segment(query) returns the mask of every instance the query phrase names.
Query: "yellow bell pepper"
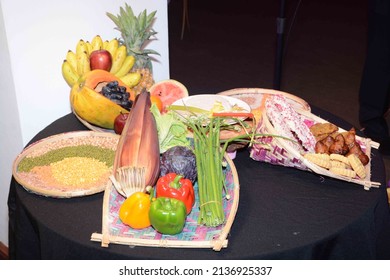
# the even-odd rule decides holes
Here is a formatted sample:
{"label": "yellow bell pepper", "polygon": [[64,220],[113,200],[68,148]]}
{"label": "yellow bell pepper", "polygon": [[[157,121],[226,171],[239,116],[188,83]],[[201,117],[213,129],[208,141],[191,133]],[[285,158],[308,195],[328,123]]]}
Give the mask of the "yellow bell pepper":
{"label": "yellow bell pepper", "polygon": [[151,199],[149,194],[142,192],[135,192],[127,198],[122,204],[119,211],[119,217],[123,223],[135,229],[140,229],[148,227],[151,225],[149,217],[149,211],[151,203]]}

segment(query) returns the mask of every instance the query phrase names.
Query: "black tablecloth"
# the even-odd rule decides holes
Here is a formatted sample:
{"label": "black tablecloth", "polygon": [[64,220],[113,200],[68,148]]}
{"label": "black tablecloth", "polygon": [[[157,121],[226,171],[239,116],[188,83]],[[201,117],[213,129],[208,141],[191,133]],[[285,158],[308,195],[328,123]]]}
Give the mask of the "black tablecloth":
{"label": "black tablecloth", "polygon": [[[390,214],[387,200],[384,164],[378,151],[374,149],[372,153],[372,179],[382,183],[381,187],[365,191],[362,186],[322,176],[309,172],[255,161],[250,158],[247,150],[240,151],[234,161],[239,175],[240,187],[240,202],[236,217],[228,237],[228,247],[216,252],[211,249],[189,249],[138,247],[110,244],[108,248],[101,247],[99,242],[90,241],[91,233],[102,231],[102,205],[103,193],[82,197],[60,199],[41,196],[28,192],[12,178],[8,200],[9,214],[9,251],[11,259],[390,259]],[[48,136],[68,131],[87,130],[71,113],[54,122],[34,137],[31,143]],[[317,108],[312,108],[314,113],[348,130],[351,126],[332,115]]]}

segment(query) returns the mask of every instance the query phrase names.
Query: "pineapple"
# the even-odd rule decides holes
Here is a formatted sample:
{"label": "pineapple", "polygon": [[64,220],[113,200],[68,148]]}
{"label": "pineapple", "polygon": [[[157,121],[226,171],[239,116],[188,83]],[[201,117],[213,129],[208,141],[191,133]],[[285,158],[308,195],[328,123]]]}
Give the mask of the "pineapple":
{"label": "pineapple", "polygon": [[158,33],[151,29],[156,11],[154,11],[149,14],[148,15],[146,9],[137,16],[134,15],[132,8],[126,3],[124,8],[120,7],[120,13],[116,16],[107,12],[107,16],[115,23],[116,27],[121,33],[121,37],[120,42],[126,46],[128,55],[133,55],[136,60],[135,64],[132,69],[132,71],[141,73],[142,78],[138,85],[132,89],[138,94],[145,88],[148,90],[154,83],[152,67],[152,58],[148,55],[159,55],[159,53],[150,49],[145,49],[145,47],[152,39],[151,37]]}

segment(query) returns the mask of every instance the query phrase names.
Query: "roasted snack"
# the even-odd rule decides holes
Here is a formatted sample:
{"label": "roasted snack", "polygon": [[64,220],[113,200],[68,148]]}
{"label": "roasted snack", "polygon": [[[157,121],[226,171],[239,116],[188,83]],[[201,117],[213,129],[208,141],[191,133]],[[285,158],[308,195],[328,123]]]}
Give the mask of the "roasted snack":
{"label": "roasted snack", "polygon": [[338,127],[335,125],[331,123],[316,123],[310,127],[310,130],[317,141],[319,141],[334,133],[338,131]]}
{"label": "roasted snack", "polygon": [[345,142],[344,136],[341,134],[339,134],[335,137],[334,142],[329,148],[329,153],[332,154],[336,154],[345,155],[348,153],[349,149],[346,143]]}
{"label": "roasted snack", "polygon": [[349,150],[347,154],[347,156],[351,154],[356,154],[359,159],[363,165],[367,165],[368,164],[370,159],[369,158],[362,150],[360,145],[356,140],[356,133],[355,129],[352,129],[346,133],[345,137],[345,141],[348,146]]}
{"label": "roasted snack", "polygon": [[319,154],[328,154],[329,150],[329,147],[324,143],[322,142],[324,141],[317,141],[315,147],[315,152]]}
{"label": "roasted snack", "polygon": [[330,135],[326,137],[322,140],[320,141],[323,143],[329,148],[333,143],[334,145],[335,139],[333,138],[334,137]]}
{"label": "roasted snack", "polygon": [[356,154],[351,154],[347,156],[348,159],[352,168],[360,178],[365,178],[366,176],[366,172],[364,166]]}

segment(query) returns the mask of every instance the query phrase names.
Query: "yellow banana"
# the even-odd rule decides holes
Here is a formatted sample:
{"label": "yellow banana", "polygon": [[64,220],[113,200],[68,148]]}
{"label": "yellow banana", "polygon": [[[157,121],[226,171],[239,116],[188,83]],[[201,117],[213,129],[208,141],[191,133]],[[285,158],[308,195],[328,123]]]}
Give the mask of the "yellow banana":
{"label": "yellow banana", "polygon": [[112,57],[113,58],[119,46],[119,41],[117,39],[113,39],[109,41],[105,49],[110,52],[110,53]]}
{"label": "yellow banana", "polygon": [[84,53],[84,52],[88,53],[88,48],[86,42],[82,39],[80,39],[77,44],[76,47],[76,54]]}
{"label": "yellow banana", "polygon": [[121,77],[120,78],[121,81],[129,87],[131,88],[137,85],[138,85],[141,80],[142,76],[139,72],[131,72]]}
{"label": "yellow banana", "polygon": [[89,55],[86,53],[88,52],[84,52],[76,54],[77,60],[77,72],[79,76],[81,76],[86,73],[90,71],[90,66]]}
{"label": "yellow banana", "polygon": [[92,44],[88,41],[85,42],[87,49],[87,54],[90,55],[93,50],[92,49]]}
{"label": "yellow banana", "polygon": [[121,45],[116,51],[113,57],[112,58],[112,66],[110,72],[112,73],[116,73],[122,66],[127,56],[127,51],[125,46],[123,45]]}
{"label": "yellow banana", "polygon": [[73,69],[77,72],[77,60],[76,55],[73,51],[69,50],[68,51],[66,57],[66,61],[71,65]]}
{"label": "yellow banana", "polygon": [[95,38],[94,36],[91,42],[92,47],[92,51],[99,50],[101,50],[103,47],[103,43],[102,39],[100,35],[96,35]]}
{"label": "yellow banana", "polygon": [[129,73],[129,72],[133,66],[135,62],[135,57],[131,55],[128,55],[123,63],[121,68],[115,73],[114,74],[119,77],[121,77]]}
{"label": "yellow banana", "polygon": [[107,46],[109,42],[110,41],[106,40],[103,42],[103,46],[102,47],[103,49],[107,49]]}
{"label": "yellow banana", "polygon": [[67,60],[64,60],[62,64],[62,73],[63,77],[69,86],[71,87],[75,84],[76,84],[79,78],[79,77],[76,71],[75,70]]}

